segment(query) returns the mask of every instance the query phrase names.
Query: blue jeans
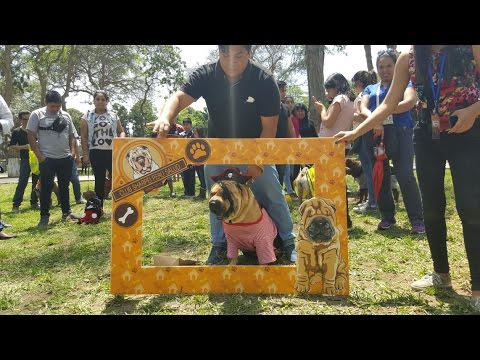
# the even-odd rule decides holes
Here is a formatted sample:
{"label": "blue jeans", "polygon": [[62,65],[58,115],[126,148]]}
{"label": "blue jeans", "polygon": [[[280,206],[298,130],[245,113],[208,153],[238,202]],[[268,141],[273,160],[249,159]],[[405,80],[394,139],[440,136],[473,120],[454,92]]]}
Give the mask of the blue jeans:
{"label": "blue jeans", "polygon": [[81,196],[81,191],[79,178],[78,169],[75,161],[72,161],[72,170],[71,181],[73,189],[75,200],[77,201],[81,200],[82,194]]}
{"label": "blue jeans", "polygon": [[373,139],[373,134],[368,133],[361,136],[361,142],[359,152],[359,158],[362,165],[362,168],[367,180],[368,196],[368,204],[371,206],[376,206],[373,183],[372,174],[373,165],[372,160],[373,148],[374,144]]}
{"label": "blue jeans", "polygon": [[291,179],[292,167],[290,164],[286,164],[285,166],[284,179],[283,181],[285,185],[285,189],[287,194],[291,194],[295,192],[294,191],[292,187]]}
{"label": "blue jeans", "polygon": [[[253,193],[261,206],[265,208],[277,226],[278,232],[284,247],[295,243],[295,236],[292,231],[293,227],[292,220],[288,206],[283,195],[275,165],[264,165],[264,170],[262,174],[256,178],[251,187]],[[226,242],[223,225],[223,223],[210,211],[210,226],[213,245],[221,245],[225,246]],[[238,167],[242,173],[246,173],[247,169],[247,165],[205,165],[205,178],[208,189],[210,189],[214,182],[210,177],[220,173],[230,167]]]}
{"label": "blue jeans", "polygon": [[[29,158],[25,159],[20,159],[20,171],[18,183],[15,192],[12,202],[13,202],[13,206],[17,207],[21,205],[26,187],[27,187],[31,171],[29,163]],[[30,197],[30,201],[31,205],[37,204],[38,202],[37,196],[33,190],[36,184],[33,183],[33,176],[32,178],[32,189]]]}
{"label": "blue jeans", "polygon": [[[408,217],[412,225],[424,222],[422,204],[418,184],[413,172],[414,149],[413,144],[413,129],[405,126],[395,126],[396,134],[400,151],[397,158],[392,160],[394,174],[399,184]],[[391,189],[391,172],[388,159],[384,163],[384,176],[378,201],[378,205],[381,215],[382,220],[394,221],[395,207]]]}
{"label": "blue jeans", "polygon": [[476,291],[480,290],[480,166],[480,118],[478,118],[470,131],[459,134],[453,134],[441,133],[440,140],[432,140],[430,131],[425,124],[420,125],[415,131],[414,143],[415,147],[417,171],[423,202],[426,232],[435,271],[441,273],[449,273],[449,266],[447,252],[447,232],[445,215],[446,201],[444,182],[446,160],[448,161],[453,182],[453,186],[457,211],[462,223],[464,242],[470,270],[472,290]]}

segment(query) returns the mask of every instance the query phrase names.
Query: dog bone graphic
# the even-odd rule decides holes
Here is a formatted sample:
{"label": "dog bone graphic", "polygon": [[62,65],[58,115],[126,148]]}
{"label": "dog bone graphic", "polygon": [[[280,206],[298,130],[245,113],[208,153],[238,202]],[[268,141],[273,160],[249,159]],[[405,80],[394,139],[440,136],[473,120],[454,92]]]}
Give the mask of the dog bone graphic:
{"label": "dog bone graphic", "polygon": [[122,223],[123,224],[125,224],[126,220],[129,215],[134,214],[134,210],[130,207],[128,207],[126,212],[123,217],[118,218],[118,221]]}

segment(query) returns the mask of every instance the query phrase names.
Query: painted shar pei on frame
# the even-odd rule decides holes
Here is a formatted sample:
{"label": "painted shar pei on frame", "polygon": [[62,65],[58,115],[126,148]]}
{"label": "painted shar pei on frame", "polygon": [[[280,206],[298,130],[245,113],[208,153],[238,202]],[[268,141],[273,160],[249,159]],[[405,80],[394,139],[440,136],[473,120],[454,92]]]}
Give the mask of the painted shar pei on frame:
{"label": "painted shar pei on frame", "polygon": [[314,283],[323,282],[323,294],[331,295],[335,295],[336,291],[345,289],[346,277],[346,264],[340,252],[339,232],[336,226],[336,209],[332,200],[320,198],[312,198],[303,202],[299,209],[301,220],[299,229],[297,249],[298,256],[297,267],[296,290],[299,292],[308,292]]}

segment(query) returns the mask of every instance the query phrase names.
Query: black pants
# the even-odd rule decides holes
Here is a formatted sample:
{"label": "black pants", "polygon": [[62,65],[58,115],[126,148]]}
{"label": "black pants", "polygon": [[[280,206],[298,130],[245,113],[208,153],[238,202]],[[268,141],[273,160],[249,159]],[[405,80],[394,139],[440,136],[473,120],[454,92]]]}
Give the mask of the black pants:
{"label": "black pants", "polygon": [[199,179],[200,183],[200,189],[204,191],[206,191],[206,185],[204,171],[204,165],[200,165],[198,166],[194,166],[194,168]]}
{"label": "black pants", "polygon": [[280,185],[282,186],[283,189],[283,184],[285,172],[285,164],[277,164],[275,165],[278,173]]}
{"label": "black pants", "polygon": [[103,207],[103,201],[105,197],[104,191],[105,187],[106,175],[106,170],[108,170],[110,175],[112,172],[112,150],[96,150],[94,149],[89,151],[90,162],[95,178],[95,192],[97,196],[101,201]]}
{"label": "black pants", "polygon": [[195,170],[193,166],[182,172],[182,179],[184,187],[184,195],[189,196],[194,196],[195,194]]}
{"label": "black pants", "polygon": [[50,215],[49,211],[51,202],[51,196],[55,175],[57,175],[59,192],[60,202],[63,214],[69,214],[71,211],[69,200],[69,184],[71,179],[73,158],[69,156],[61,159],[46,158],[43,162],[39,164],[41,185],[40,194],[40,210],[41,216],[48,216]]}
{"label": "black pants", "polygon": [[442,133],[439,140],[431,140],[431,134],[425,124],[414,131],[414,143],[416,158],[416,167],[423,203],[423,208],[426,231],[435,271],[441,273],[449,273],[449,264],[447,254],[447,233],[445,216],[446,200],[444,185],[445,167],[447,159],[449,164],[452,177],[457,211],[462,223],[464,241],[470,270],[472,290],[480,290],[480,118],[477,118],[473,127],[467,132],[460,134],[452,134]]}

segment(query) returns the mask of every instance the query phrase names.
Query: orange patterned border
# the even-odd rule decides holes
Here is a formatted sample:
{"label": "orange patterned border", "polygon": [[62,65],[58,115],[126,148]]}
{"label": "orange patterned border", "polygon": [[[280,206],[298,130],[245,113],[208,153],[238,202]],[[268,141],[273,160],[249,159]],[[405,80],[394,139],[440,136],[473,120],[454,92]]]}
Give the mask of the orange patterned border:
{"label": "orange patterned border", "polygon": [[[265,164],[285,163],[294,164],[315,164],[315,196],[330,199],[337,205],[337,227],[340,233],[340,251],[347,264],[347,279],[345,288],[337,295],[349,295],[347,234],[345,196],[345,161],[343,144],[336,145],[333,138],[277,139],[161,139],[139,138],[116,138],[113,142],[113,191],[125,186],[144,175],[147,182],[149,173],[159,169],[168,169],[169,164],[182,158],[188,163],[227,164],[238,164],[242,163]],[[111,293],[116,294],[171,294],[232,293],[287,294],[295,293],[296,266],[190,266],[164,267],[142,266],[142,251],[143,191],[139,190],[117,201],[112,200],[112,248]],[[139,154],[145,159],[145,151],[149,153],[151,169],[142,169],[144,173],[135,172],[133,160]],[[322,292],[322,284],[315,284],[308,292],[317,294]]]}

